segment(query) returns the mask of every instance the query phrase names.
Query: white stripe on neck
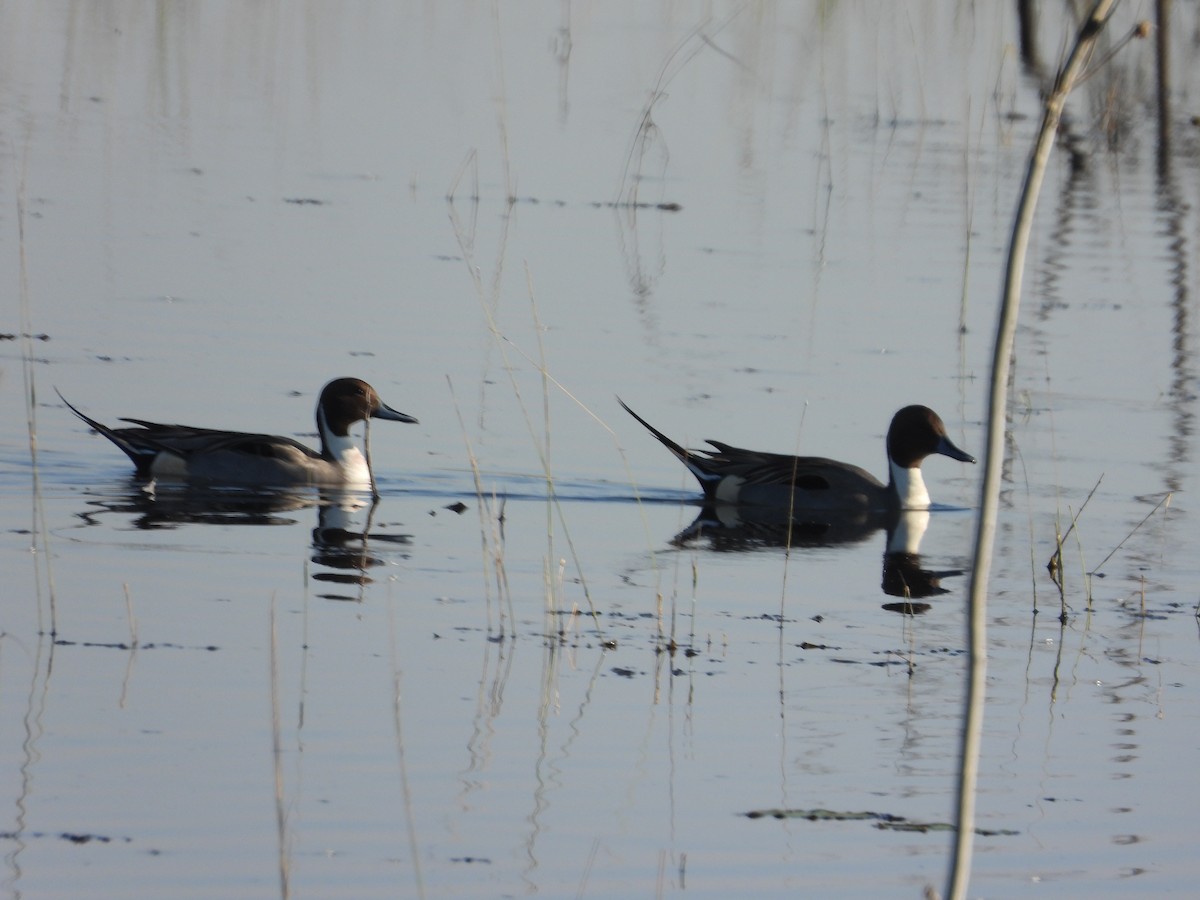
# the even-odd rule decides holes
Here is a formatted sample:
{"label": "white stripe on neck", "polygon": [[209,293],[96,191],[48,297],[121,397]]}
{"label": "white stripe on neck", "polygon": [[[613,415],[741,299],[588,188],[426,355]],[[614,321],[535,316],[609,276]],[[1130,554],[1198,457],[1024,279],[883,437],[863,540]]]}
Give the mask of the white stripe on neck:
{"label": "white stripe on neck", "polygon": [[928,509],[931,501],[919,467],[915,468],[908,468],[900,466],[893,461],[889,461],[892,481],[898,494],[900,509]]}
{"label": "white stripe on neck", "polygon": [[351,435],[341,436],[327,435],[326,440],[326,445],[336,465],[341,468],[345,481],[351,483],[369,483],[371,479],[366,459],[355,443]]}

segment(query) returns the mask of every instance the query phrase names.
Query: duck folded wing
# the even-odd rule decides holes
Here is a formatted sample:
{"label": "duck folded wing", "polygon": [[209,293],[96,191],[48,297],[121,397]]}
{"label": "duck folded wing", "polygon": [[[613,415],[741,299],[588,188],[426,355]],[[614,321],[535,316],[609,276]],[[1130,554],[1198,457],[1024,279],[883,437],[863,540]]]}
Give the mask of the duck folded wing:
{"label": "duck folded wing", "polygon": [[788,455],[743,449],[710,439],[708,443],[717,451],[703,451],[722,475],[738,477],[745,485],[788,485],[796,489],[811,491],[838,490],[849,484],[860,486],[864,482],[882,487],[881,483],[867,471],[859,467],[820,457],[797,457]]}

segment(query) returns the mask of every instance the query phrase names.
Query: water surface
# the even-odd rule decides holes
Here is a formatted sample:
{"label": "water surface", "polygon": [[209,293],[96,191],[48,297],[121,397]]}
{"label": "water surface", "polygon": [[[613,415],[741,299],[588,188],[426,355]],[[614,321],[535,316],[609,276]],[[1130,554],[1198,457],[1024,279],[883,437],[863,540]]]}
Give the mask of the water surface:
{"label": "water surface", "polygon": [[[9,297],[0,354],[0,470],[7,600],[0,629],[3,892],[14,896],[352,896],[914,896],[943,883],[951,840],[965,657],[964,603],[980,469],[937,457],[925,467],[934,500],[907,598],[888,592],[885,532],[785,543],[768,531],[676,541],[700,511],[692,477],[616,405],[617,394],[673,438],[842,458],[885,476],[883,437],[892,411],[915,401],[939,410],[956,444],[979,455],[994,318],[1008,233],[1046,76],[1070,27],[1048,8],[1024,45],[1011,6],[930,2],[905,4],[334,4],[8,4],[0,12],[3,280]],[[989,600],[990,669],[972,895],[1065,897],[1184,892],[1193,887],[1196,790],[1184,762],[1200,731],[1193,695],[1199,579],[1187,496],[1194,486],[1196,177],[1192,8],[1176,5],[1165,134],[1159,127],[1153,40],[1132,42],[1078,91],[1042,197],[1015,355],[1004,500]],[[195,496],[130,483],[127,460],[68,413],[51,388],[106,423],[124,415],[313,438],[312,406],[322,383],[338,375],[360,375],[421,425],[374,424],[370,441],[382,498]],[[1045,567],[1065,533],[1062,595]],[[1128,4],[1112,30],[1110,45],[1145,11]]]}

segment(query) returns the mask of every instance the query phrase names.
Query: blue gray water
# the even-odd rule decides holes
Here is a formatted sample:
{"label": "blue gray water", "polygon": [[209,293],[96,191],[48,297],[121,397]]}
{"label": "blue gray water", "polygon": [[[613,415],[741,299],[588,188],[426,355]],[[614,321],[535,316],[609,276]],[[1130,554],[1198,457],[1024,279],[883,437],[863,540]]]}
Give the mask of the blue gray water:
{"label": "blue gray water", "polygon": [[[678,539],[700,511],[691,476],[616,405],[617,394],[674,438],[837,457],[886,476],[882,435],[895,408],[918,401],[939,410],[958,446],[980,455],[991,342],[1009,227],[1037,118],[1039,90],[1065,39],[1059,8],[1042,10],[1033,59],[1009,5],[926,2],[880,6],[844,4],[6,4],[0,8],[0,275],[6,311],[0,346],[0,529],[6,596],[0,628],[0,882],[4,896],[138,896],[917,896],[948,868],[965,659],[964,604],[980,469],[936,457],[925,466],[935,509],[904,582],[929,589],[897,597],[883,531],[785,548],[762,531]],[[1129,44],[1077,93],[1042,196],[1014,362],[1005,489],[989,603],[990,667],[972,896],[1158,895],[1193,889],[1197,791],[1186,762],[1198,739],[1194,485],[1196,226],[1195,9],[1174,5],[1167,143],[1159,129],[1153,40]],[[197,504],[184,492],[131,485],[125,458],[61,407],[52,387],[102,422],[126,416],[312,437],[315,393],[337,375],[362,376],[421,425],[374,424],[369,437],[382,495],[377,506],[313,495]],[[1065,533],[1062,597],[1045,568]],[[1124,6],[1112,41],[1144,10]],[[35,465],[25,401],[34,389]]]}

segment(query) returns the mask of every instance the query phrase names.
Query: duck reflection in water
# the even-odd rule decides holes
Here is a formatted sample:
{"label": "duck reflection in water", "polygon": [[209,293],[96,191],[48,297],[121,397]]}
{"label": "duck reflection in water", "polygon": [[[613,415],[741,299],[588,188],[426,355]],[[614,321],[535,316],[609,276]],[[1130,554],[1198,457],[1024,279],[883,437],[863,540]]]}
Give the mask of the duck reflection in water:
{"label": "duck reflection in water", "polygon": [[907,510],[884,514],[815,515],[810,511],[794,510],[790,517],[787,510],[764,507],[707,504],[691,524],[672,539],[671,544],[679,548],[703,546],[715,552],[745,552],[768,548],[824,548],[862,543],[881,530],[886,531],[887,541],[883,559],[881,586],[885,594],[901,598],[900,602],[883,604],[885,610],[913,615],[925,613],[931,609],[931,604],[916,601],[949,593],[950,589],[942,586],[942,579],[964,575],[963,569],[933,570],[923,568],[920,545],[930,520],[929,510]]}
{"label": "duck reflection in water", "polygon": [[316,505],[316,495],[313,491],[281,489],[277,490],[207,487],[198,487],[185,484],[162,486],[131,479],[127,486],[111,494],[100,494],[89,501],[90,510],[77,514],[89,525],[98,524],[98,516],[107,512],[133,516],[132,525],[139,530],[172,529],[186,524],[216,525],[295,525],[299,518],[286,514]]}
{"label": "duck reflection in water", "polygon": [[[312,561],[331,571],[317,571],[312,576],[313,580],[326,583],[361,587],[373,583],[369,570],[386,564],[388,560],[372,551],[372,543],[393,547],[411,544],[411,535],[372,532],[373,520],[378,501],[353,492],[324,491],[319,509],[318,523],[312,533]],[[325,593],[320,595],[324,600],[361,601],[361,593],[354,595]],[[388,558],[408,558],[408,553],[388,552]]]}
{"label": "duck reflection in water", "polygon": [[919,548],[929,522],[930,513],[926,510],[903,511],[888,532],[888,539],[883,561],[882,588],[886,594],[902,598],[901,602],[884,604],[884,610],[916,615],[931,609],[930,604],[913,601],[941,595],[951,592],[941,584],[943,578],[963,576],[963,570],[931,570],[923,568]]}
{"label": "duck reflection in water", "polygon": [[[407,558],[407,552],[394,549],[411,544],[411,535],[376,531],[373,520],[379,502],[372,495],[351,489],[282,489],[278,490],[210,487],[182,484],[158,485],[132,481],[124,491],[90,500],[90,509],[78,515],[88,525],[98,524],[98,517],[106,512],[132,516],[132,526],[139,530],[166,530],[188,525],[258,526],[295,526],[301,523],[300,511],[316,508],[317,522],[311,533],[311,561],[322,568],[312,574],[313,581],[360,587],[357,595],[322,593],[321,598],[335,600],[361,600],[361,588],[374,582],[368,571],[398,558]],[[372,552],[372,545],[380,547],[383,552]]]}

